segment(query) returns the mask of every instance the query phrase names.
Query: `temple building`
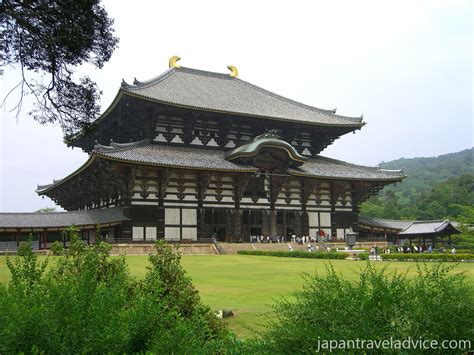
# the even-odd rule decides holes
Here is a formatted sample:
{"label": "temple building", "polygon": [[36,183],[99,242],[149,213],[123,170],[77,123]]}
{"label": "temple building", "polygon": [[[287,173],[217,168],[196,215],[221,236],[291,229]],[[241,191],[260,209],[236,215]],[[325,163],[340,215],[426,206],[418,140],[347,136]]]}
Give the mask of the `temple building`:
{"label": "temple building", "polygon": [[[352,164],[318,155],[342,135],[361,129],[364,125],[363,117],[349,117],[338,115],[335,111],[316,108],[286,98],[239,79],[237,69],[231,66],[229,75],[182,67],[177,64],[179,57],[172,57],[169,70],[153,79],[129,84],[123,81],[113,102],[88,129],[66,138],[68,146],[78,147],[90,154],[86,163],[67,176],[48,185],[38,186],[37,194],[49,197],[67,211],[81,212],[114,210],[116,218],[104,227],[109,239],[124,241],[141,241],[162,238],[168,241],[197,241],[212,238],[222,241],[248,241],[251,235],[276,236],[326,235],[330,240],[343,240],[349,230],[358,231],[358,206],[371,195],[376,193],[386,185],[401,181],[404,177],[402,171],[391,171]],[[95,222],[101,225],[100,212]],[[11,230],[20,233],[19,228],[12,226]],[[38,230],[47,231],[47,225]]]}

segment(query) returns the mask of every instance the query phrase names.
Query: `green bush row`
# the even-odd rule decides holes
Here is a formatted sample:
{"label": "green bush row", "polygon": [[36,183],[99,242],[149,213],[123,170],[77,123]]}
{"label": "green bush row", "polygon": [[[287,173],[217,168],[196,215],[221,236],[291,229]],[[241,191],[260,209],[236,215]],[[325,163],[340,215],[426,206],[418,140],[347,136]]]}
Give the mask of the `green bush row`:
{"label": "green bush row", "polygon": [[394,253],[392,254],[381,254],[383,260],[408,260],[425,261],[429,260],[442,261],[458,261],[467,260],[474,261],[474,254],[469,254],[465,253],[461,254],[439,253],[421,253],[423,254],[417,253],[408,253],[404,254],[400,253]]}
{"label": "green bush row", "polygon": [[[417,253],[392,253],[390,254],[379,254],[383,260],[389,260],[412,261],[449,261],[453,262],[462,261],[474,261],[474,254],[470,253],[460,253],[456,254],[444,253],[425,253],[421,254]],[[368,259],[369,254],[366,253],[362,253],[357,255],[359,259],[364,260]]]}
{"label": "green bush row", "polygon": [[295,251],[273,251],[251,250],[240,250],[237,254],[244,255],[271,256],[280,257],[302,258],[325,259],[343,259],[348,258],[349,254],[341,252],[317,252]]}

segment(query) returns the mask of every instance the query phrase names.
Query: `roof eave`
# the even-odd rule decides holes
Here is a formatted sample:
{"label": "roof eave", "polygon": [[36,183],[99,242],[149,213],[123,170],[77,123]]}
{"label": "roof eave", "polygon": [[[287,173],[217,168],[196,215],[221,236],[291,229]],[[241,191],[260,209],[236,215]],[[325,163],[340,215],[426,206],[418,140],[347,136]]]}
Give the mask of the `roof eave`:
{"label": "roof eave", "polygon": [[280,117],[275,117],[260,115],[249,114],[245,113],[222,110],[215,110],[208,108],[189,105],[180,104],[173,102],[164,100],[160,100],[149,96],[138,94],[138,93],[121,88],[122,93],[132,97],[143,99],[152,102],[159,103],[179,108],[193,109],[202,111],[216,113],[232,115],[236,115],[244,117],[248,117],[287,122],[294,122],[296,123],[313,125],[317,126],[349,128],[358,129],[362,128],[366,123],[362,121],[362,117],[359,122],[348,122],[347,124],[337,123],[328,123],[294,120],[286,118]]}

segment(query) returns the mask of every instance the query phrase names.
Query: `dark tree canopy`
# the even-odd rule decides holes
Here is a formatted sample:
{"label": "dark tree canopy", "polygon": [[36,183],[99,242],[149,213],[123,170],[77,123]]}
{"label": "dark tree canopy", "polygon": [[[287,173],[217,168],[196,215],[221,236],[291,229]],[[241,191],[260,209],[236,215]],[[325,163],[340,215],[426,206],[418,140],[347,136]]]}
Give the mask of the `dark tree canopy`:
{"label": "dark tree canopy", "polygon": [[[73,77],[75,67],[88,62],[99,69],[109,60],[118,42],[118,38],[113,35],[113,19],[109,18],[107,13],[98,0],[2,0],[0,4],[0,63],[2,69],[9,65],[20,65],[23,79],[10,91],[21,90],[20,100],[15,108],[20,111],[23,98],[26,94],[32,94],[35,99],[35,107],[29,114],[41,123],[59,123],[65,134],[71,134],[87,127],[92,120],[98,116],[100,108],[99,103],[101,92],[94,81],[87,76],[76,80]],[[42,80],[27,80],[26,71],[43,74]]]}

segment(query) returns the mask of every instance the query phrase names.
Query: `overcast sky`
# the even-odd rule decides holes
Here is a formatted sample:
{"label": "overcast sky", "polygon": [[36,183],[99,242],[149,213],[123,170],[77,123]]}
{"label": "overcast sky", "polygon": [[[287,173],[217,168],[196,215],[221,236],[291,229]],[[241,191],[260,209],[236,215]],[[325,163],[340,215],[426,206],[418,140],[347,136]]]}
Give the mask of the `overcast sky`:
{"label": "overcast sky", "polygon": [[[473,147],[472,84],[472,28],[473,10],[471,1],[261,1],[137,1],[129,2],[106,0],[103,5],[114,20],[116,33],[120,38],[119,47],[102,70],[81,67],[78,74],[91,76],[103,91],[102,110],[106,109],[118,91],[122,77],[129,82],[151,78],[168,69],[168,58],[180,54],[182,66],[227,73],[226,65],[236,65],[240,78],[292,99],[325,109],[337,108],[339,115],[363,116],[367,125],[355,134],[348,134],[323,151],[323,155],[368,166],[403,157],[435,156]],[[25,99],[24,108],[18,119],[9,110],[17,103],[13,94],[1,112],[0,129],[0,211],[33,211],[46,206],[55,206],[51,200],[38,197],[34,191],[37,184],[45,184],[68,175],[86,161],[88,156],[79,149],[67,148],[62,141],[62,131],[57,127],[40,125],[28,118],[29,98]],[[8,67],[1,81],[1,99],[19,80],[18,71]]]}

